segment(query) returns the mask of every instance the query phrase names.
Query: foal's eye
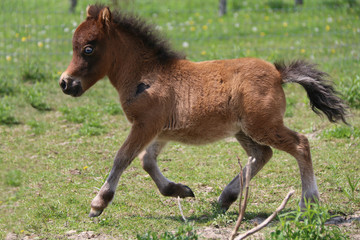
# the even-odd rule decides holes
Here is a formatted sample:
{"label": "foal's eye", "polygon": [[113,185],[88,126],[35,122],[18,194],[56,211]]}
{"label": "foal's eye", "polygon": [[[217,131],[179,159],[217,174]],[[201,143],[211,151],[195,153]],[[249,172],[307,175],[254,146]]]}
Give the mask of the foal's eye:
{"label": "foal's eye", "polygon": [[92,49],[94,48],[90,46],[86,46],[83,51],[85,53],[83,54],[90,55],[92,54],[94,49]]}

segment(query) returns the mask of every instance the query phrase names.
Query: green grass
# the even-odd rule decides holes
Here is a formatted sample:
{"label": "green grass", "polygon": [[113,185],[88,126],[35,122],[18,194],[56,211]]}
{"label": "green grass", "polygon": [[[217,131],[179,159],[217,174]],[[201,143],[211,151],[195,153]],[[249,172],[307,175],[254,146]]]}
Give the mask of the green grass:
{"label": "green grass", "polygon": [[328,226],[325,224],[331,217],[326,207],[322,206],[318,203],[314,204],[306,203],[306,209],[301,209],[299,208],[295,211],[288,212],[283,214],[279,216],[280,220],[280,223],[276,231],[271,233],[271,239],[283,240],[290,239],[298,240],[303,239],[320,240],[343,239],[347,239],[347,236],[344,235],[337,226]]}
{"label": "green grass", "polygon": [[345,101],[352,107],[356,108],[360,108],[360,94],[359,96],[360,88],[360,76],[358,75],[357,75],[353,78],[352,78],[342,81],[341,85],[342,87],[342,94]]}
{"label": "green grass", "polygon": [[43,90],[43,84],[37,83],[34,85],[33,85],[30,87],[25,88],[24,93],[26,100],[31,106],[39,111],[48,111],[53,110],[45,100],[45,94]]}
{"label": "green grass", "polygon": [[15,116],[13,114],[13,108],[8,102],[6,97],[5,97],[1,99],[0,106],[0,124],[9,125],[18,124],[19,122]]}
{"label": "green grass", "polygon": [[[71,60],[71,41],[72,31],[85,17],[84,9],[92,1],[80,1],[74,14],[68,13],[68,1],[22,0],[2,0],[0,4],[0,21],[4,29],[0,34],[0,204],[1,215],[0,222],[0,239],[5,238],[8,233],[18,234],[19,238],[29,236],[52,239],[63,238],[66,232],[74,229],[78,232],[91,231],[120,239],[130,239],[155,233],[158,238],[167,233],[172,234],[184,225],[175,200],[161,196],[152,180],[142,168],[139,159],[135,160],[122,176],[113,202],[98,219],[87,218],[90,203],[109,172],[113,158],[129,132],[131,126],[119,106],[117,93],[106,79],[99,82],[80,98],[72,98],[63,94],[58,85],[58,79]],[[253,56],[270,61],[304,58],[319,64],[319,68],[329,73],[337,85],[337,89],[350,106],[350,127],[343,125],[332,125],[324,118],[320,118],[311,111],[305,91],[298,85],[286,85],[285,90],[287,98],[286,126],[309,136],[315,173],[318,182],[322,203],[330,212],[341,214],[352,214],[359,209],[359,137],[360,121],[359,98],[359,72],[358,68],[360,47],[359,0],[351,9],[347,0],[321,1],[305,1],[304,6],[293,8],[293,0],[275,1],[229,1],[228,15],[218,18],[217,13],[218,0],[196,1],[135,0],[122,6],[138,14],[157,26],[175,48],[186,53],[188,59],[195,61]],[[174,181],[190,186],[197,198],[182,200],[184,214],[198,231],[205,227],[221,229],[232,227],[237,217],[238,208],[235,203],[226,214],[219,212],[214,203],[224,187],[239,171],[236,155],[246,161],[246,155],[237,142],[223,140],[206,146],[188,146],[171,142],[159,157],[158,163],[165,176]],[[297,192],[288,204],[288,210],[296,210],[300,199],[301,189],[299,171],[296,161],[286,153],[275,150],[273,158],[252,182],[248,206],[244,221],[244,228],[253,227],[252,218],[269,216],[292,186]],[[356,231],[356,223],[348,227],[340,227],[342,233],[352,236]],[[276,223],[263,231],[267,233],[274,231],[280,223]]]}
{"label": "green grass", "polygon": [[0,77],[1,81],[0,82],[0,97],[8,96],[12,96],[12,95],[16,94],[17,90],[17,88],[14,80],[4,74],[1,74]]}
{"label": "green grass", "polygon": [[170,232],[165,232],[160,235],[156,232],[149,231],[149,232],[143,235],[138,235],[137,238],[139,240],[197,240],[198,236],[194,230],[193,226],[189,224],[188,225],[180,226],[174,234]]}
{"label": "green grass", "polygon": [[43,63],[35,61],[34,62],[30,61],[31,62],[25,62],[21,70],[21,77],[22,81],[27,82],[37,83],[38,82],[43,82],[49,79],[50,77],[51,79],[50,74],[45,71],[44,72],[44,67],[45,63]]}
{"label": "green grass", "polygon": [[46,131],[48,127],[48,123],[34,120],[31,120],[26,123],[31,129],[30,128],[29,133],[32,133],[36,135],[44,134]]}
{"label": "green grass", "polygon": [[21,184],[22,175],[20,171],[18,170],[12,170],[8,172],[7,173],[5,177],[5,181],[8,186],[15,187],[19,187]]}
{"label": "green grass", "polygon": [[348,188],[347,186],[344,190],[345,195],[347,196],[350,201],[354,201],[358,203],[360,203],[360,198],[355,194],[358,194],[357,188],[358,190],[358,185],[360,182],[360,177],[356,176],[348,176],[350,175],[346,176],[348,184]]}
{"label": "green grass", "polygon": [[336,138],[353,138],[358,139],[360,136],[360,129],[356,127],[344,126],[335,126],[322,132],[322,137],[325,138],[329,139]]}

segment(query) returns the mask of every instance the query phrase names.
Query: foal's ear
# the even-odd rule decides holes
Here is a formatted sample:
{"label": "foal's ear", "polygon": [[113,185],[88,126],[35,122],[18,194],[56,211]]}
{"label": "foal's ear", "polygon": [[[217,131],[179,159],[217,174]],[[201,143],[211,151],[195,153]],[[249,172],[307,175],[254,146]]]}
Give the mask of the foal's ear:
{"label": "foal's ear", "polygon": [[105,7],[100,11],[99,16],[99,21],[101,21],[101,23],[105,26],[109,27],[111,20],[112,20],[111,15],[110,9],[107,7]]}
{"label": "foal's ear", "polygon": [[88,5],[86,9],[87,17],[93,17],[96,7],[95,5]]}

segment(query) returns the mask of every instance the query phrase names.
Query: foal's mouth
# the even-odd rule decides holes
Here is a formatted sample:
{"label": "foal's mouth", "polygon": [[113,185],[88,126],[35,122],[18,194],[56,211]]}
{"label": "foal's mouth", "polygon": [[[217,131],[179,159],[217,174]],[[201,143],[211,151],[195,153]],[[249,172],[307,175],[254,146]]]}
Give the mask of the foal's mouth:
{"label": "foal's mouth", "polygon": [[78,97],[82,95],[84,91],[83,90],[81,84],[81,83],[79,80],[70,78],[71,77],[63,77],[65,78],[60,78],[59,84],[63,92],[64,93],[71,96],[76,97]]}
{"label": "foal's mouth", "polygon": [[75,85],[68,94],[69,95],[73,97],[80,97],[83,93],[83,91],[81,85]]}

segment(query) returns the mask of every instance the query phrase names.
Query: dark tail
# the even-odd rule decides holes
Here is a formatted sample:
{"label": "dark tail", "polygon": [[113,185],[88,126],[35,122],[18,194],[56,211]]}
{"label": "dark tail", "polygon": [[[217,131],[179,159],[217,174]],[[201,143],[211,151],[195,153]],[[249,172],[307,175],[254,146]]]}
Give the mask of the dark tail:
{"label": "dark tail", "polygon": [[348,124],[345,118],[347,114],[347,105],[337,96],[338,94],[332,85],[332,82],[328,80],[329,76],[328,74],[317,69],[316,70],[316,65],[308,63],[302,60],[298,60],[286,65],[282,62],[277,62],[274,64],[276,68],[280,73],[284,83],[297,83],[303,86],[306,91],[308,96],[310,100],[310,104],[312,109],[316,114],[321,115],[320,110],[326,115],[330,122],[337,122],[341,120],[346,124]]}

